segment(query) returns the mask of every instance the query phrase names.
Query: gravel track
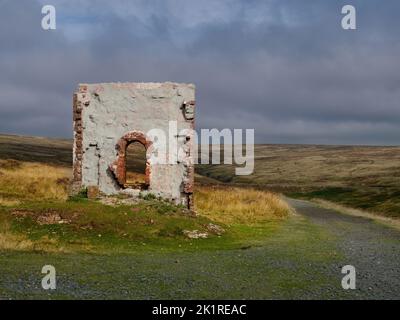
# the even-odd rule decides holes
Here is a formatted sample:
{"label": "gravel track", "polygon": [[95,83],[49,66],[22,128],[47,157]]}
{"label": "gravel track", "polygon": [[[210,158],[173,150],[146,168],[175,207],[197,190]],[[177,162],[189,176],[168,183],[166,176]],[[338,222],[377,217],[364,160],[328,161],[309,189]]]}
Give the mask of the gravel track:
{"label": "gravel track", "polygon": [[340,213],[330,209],[326,209],[309,202],[300,200],[287,199],[291,206],[296,209],[297,213],[307,218],[310,222],[319,226],[328,232],[335,235],[337,240],[337,244],[344,257],[343,263],[353,265],[356,269],[356,285],[357,289],[352,291],[350,296],[354,298],[387,299],[400,299],[400,232],[396,229],[385,226],[370,219],[362,217],[356,217]]}

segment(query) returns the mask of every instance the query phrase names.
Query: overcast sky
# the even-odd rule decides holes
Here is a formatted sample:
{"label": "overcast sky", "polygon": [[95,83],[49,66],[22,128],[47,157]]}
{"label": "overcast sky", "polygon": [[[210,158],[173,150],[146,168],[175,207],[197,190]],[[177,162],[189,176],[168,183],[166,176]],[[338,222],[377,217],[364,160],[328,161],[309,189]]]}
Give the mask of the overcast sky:
{"label": "overcast sky", "polygon": [[[72,94],[78,83],[87,82],[138,81],[169,81],[195,83],[197,91],[197,128],[254,128],[258,143],[391,144],[400,145],[400,1],[396,0],[331,0],[254,0],[216,1],[182,0],[82,1],[66,0],[26,1],[0,0],[0,132],[72,138]],[[41,28],[41,7],[45,4],[53,4],[57,11],[57,30],[45,31]],[[341,28],[341,7],[346,4],[353,4],[357,10],[357,30],[346,31]]]}

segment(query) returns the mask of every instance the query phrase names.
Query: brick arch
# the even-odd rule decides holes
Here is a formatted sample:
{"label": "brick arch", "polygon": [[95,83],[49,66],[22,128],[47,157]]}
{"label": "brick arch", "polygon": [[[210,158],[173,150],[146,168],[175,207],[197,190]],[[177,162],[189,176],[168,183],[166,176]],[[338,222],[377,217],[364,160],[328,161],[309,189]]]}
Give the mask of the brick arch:
{"label": "brick arch", "polygon": [[146,151],[146,156],[145,183],[150,187],[150,174],[151,170],[150,163],[150,155],[152,151],[152,142],[143,132],[139,131],[131,131],[122,136],[118,141],[116,145],[117,154],[117,158],[109,167],[111,171],[114,175],[119,185],[122,187],[126,184],[126,152],[128,145],[134,142],[139,142],[145,147]]}

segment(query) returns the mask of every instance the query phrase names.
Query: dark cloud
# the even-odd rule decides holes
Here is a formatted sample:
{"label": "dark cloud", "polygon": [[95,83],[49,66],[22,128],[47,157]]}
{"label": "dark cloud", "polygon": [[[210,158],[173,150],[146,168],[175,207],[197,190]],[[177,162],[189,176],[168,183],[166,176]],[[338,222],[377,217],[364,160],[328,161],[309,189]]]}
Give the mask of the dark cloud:
{"label": "dark cloud", "polygon": [[197,85],[198,128],[256,128],[256,142],[305,143],[397,144],[400,133],[400,63],[399,19],[400,5],[399,1],[353,0],[352,4],[356,6],[358,29],[354,31],[345,31],[340,28],[341,8],[347,1],[298,0],[204,1],[80,1],[52,1],[57,10],[57,31],[43,31],[40,26],[42,2],[0,0],[0,132],[72,137],[71,112],[71,95],[79,82],[138,81],[166,81],[191,82]]}

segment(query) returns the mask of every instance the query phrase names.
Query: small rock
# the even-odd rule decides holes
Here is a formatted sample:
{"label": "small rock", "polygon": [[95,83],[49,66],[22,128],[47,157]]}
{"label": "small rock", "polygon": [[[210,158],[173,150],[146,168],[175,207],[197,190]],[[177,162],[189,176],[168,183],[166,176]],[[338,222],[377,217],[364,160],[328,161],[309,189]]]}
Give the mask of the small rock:
{"label": "small rock", "polygon": [[184,230],[183,233],[185,236],[191,239],[207,238],[208,237],[208,233],[206,232],[202,232],[198,230]]}
{"label": "small rock", "polygon": [[222,235],[225,231],[221,226],[211,223],[210,222],[207,226],[207,230],[212,233],[218,235]]}
{"label": "small rock", "polygon": [[88,186],[87,189],[87,197],[90,199],[96,199],[99,195],[99,188],[96,186]]}
{"label": "small rock", "polygon": [[140,194],[140,190],[139,189],[135,189],[127,188],[128,189],[124,189],[119,192],[122,194],[123,194],[127,195],[131,197],[138,198]]}

